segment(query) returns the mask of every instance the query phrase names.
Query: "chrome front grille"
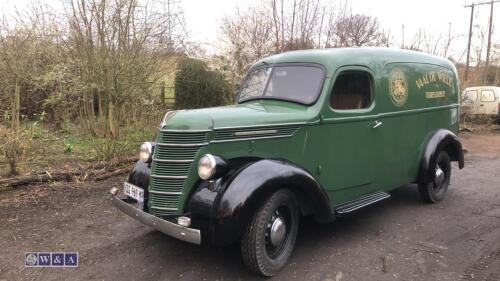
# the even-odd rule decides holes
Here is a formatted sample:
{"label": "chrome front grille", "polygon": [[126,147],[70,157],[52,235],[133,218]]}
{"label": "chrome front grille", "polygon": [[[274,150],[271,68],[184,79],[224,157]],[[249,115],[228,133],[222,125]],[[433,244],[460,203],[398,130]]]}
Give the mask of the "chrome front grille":
{"label": "chrome front grille", "polygon": [[160,131],[158,138],[158,143],[166,143],[183,144],[183,145],[191,143],[200,144],[205,143],[209,140],[207,139],[208,135],[206,131],[190,131],[192,132],[186,131],[174,131]]}
{"label": "chrome front grille", "polygon": [[155,148],[155,157],[158,159],[179,160],[192,161],[192,157],[195,155],[199,148],[199,146],[184,147],[162,146],[160,145]]}
{"label": "chrome front grille", "polygon": [[181,210],[180,201],[183,194],[184,185],[188,176],[189,171],[200,148],[208,144],[208,140],[210,131],[196,131],[160,130],[158,136],[153,158],[149,191],[149,204],[150,212],[154,215],[158,216],[179,215]]}
{"label": "chrome front grille", "polygon": [[187,174],[193,160],[189,160],[189,162],[159,162],[162,160],[156,159],[155,164],[152,168],[152,174],[160,176],[170,176],[178,178],[181,177],[187,177]]}

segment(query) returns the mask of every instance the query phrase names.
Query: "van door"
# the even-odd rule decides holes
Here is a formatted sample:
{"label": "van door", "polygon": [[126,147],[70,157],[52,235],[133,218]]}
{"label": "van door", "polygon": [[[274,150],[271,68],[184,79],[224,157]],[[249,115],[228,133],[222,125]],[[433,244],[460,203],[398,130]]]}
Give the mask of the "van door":
{"label": "van door", "polygon": [[482,114],[490,115],[497,114],[498,108],[498,98],[494,90],[492,89],[484,89],[486,90],[481,90],[481,92],[479,100],[479,113]]}
{"label": "van door", "polygon": [[334,206],[357,198],[373,191],[374,167],[374,154],[375,144],[373,127],[375,122],[373,95],[373,77],[369,71],[362,67],[345,67],[338,71],[323,107],[321,120],[319,125],[310,127],[310,138],[308,138],[308,156],[316,161],[316,165],[321,183],[328,193]]}

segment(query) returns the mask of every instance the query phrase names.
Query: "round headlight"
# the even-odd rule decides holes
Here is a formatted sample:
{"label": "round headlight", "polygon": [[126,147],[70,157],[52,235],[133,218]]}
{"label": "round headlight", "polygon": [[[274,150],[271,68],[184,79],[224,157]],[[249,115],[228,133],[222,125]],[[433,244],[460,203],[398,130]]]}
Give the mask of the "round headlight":
{"label": "round headlight", "polygon": [[213,155],[209,154],[205,154],[202,158],[201,157],[198,163],[198,173],[199,177],[203,180],[207,180],[209,179],[215,174],[216,170],[216,161]]}
{"label": "round headlight", "polygon": [[152,157],[153,147],[151,143],[150,142],[146,142],[142,144],[141,143],[139,154],[139,159],[144,162],[146,163],[150,162]]}

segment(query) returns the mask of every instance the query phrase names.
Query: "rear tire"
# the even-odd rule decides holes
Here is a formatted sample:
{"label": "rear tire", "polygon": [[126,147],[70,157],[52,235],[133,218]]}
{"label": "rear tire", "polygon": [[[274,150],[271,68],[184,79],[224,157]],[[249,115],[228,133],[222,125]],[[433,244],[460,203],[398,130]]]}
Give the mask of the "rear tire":
{"label": "rear tire", "polygon": [[295,244],[298,228],[299,217],[297,201],[293,193],[289,190],[285,189],[281,189],[272,194],[259,208],[246,228],[241,240],[241,251],[243,260],[246,266],[252,271],[265,276],[272,276],[284,267],[290,256]]}
{"label": "rear tire", "polygon": [[438,156],[436,160],[435,167],[435,173],[434,178],[432,182],[426,183],[419,183],[418,187],[421,198],[424,202],[429,203],[435,203],[439,202],[443,200],[447,192],[450,180],[451,174],[451,167],[450,158],[446,151],[441,151]]}

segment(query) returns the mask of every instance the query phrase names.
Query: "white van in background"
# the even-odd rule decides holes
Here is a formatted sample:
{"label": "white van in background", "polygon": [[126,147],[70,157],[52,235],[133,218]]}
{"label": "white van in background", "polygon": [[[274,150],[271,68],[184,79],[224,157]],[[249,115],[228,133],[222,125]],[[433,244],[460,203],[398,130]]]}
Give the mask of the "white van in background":
{"label": "white van in background", "polygon": [[500,87],[486,86],[479,86],[477,87],[471,87],[467,88],[462,92],[461,105],[461,110],[463,114],[480,115],[489,115],[497,119],[500,118]]}

